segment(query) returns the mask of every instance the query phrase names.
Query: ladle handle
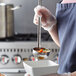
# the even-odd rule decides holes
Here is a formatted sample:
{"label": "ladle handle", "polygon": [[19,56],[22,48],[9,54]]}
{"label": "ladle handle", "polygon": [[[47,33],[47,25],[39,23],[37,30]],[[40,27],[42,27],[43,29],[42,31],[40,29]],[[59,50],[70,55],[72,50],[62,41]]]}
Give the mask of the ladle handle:
{"label": "ladle handle", "polygon": [[[41,17],[40,15],[38,21],[39,19],[38,23],[37,30],[37,35],[38,47],[39,49],[41,46]],[[42,6],[42,0],[38,0],[38,5]]]}

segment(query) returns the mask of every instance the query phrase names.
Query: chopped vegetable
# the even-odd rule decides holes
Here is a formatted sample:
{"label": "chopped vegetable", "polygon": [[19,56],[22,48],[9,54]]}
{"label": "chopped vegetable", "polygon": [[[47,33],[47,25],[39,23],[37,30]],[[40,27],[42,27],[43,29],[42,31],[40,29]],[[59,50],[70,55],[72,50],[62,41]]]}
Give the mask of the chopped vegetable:
{"label": "chopped vegetable", "polygon": [[39,52],[42,53],[43,51],[43,49],[40,49]]}
{"label": "chopped vegetable", "polygon": [[51,51],[49,49],[41,48],[34,48],[34,50],[35,50],[39,53],[46,53]]}
{"label": "chopped vegetable", "polygon": [[51,52],[47,49],[41,48],[41,49],[37,51],[40,53],[44,53]]}

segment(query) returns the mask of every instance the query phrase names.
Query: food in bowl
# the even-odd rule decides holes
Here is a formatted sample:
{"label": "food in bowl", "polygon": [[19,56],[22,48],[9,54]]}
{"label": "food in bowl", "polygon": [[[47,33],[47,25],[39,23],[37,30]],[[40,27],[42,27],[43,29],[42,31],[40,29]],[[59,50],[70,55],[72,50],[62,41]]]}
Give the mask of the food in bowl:
{"label": "food in bowl", "polygon": [[34,48],[34,51],[40,54],[44,54],[50,52],[50,50],[45,48]]}
{"label": "food in bowl", "polygon": [[41,60],[46,59],[43,57],[39,56],[38,59]]}

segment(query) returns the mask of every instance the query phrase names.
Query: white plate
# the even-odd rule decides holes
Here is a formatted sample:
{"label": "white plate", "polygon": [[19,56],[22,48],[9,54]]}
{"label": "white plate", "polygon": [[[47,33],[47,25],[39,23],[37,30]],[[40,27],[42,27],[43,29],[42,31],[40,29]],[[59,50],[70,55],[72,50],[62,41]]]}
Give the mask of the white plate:
{"label": "white plate", "polygon": [[32,76],[38,76],[50,74],[55,73],[57,73],[58,66],[59,65],[54,62],[50,60],[42,60],[40,61],[27,61],[23,62],[24,67],[26,72],[30,74]]}

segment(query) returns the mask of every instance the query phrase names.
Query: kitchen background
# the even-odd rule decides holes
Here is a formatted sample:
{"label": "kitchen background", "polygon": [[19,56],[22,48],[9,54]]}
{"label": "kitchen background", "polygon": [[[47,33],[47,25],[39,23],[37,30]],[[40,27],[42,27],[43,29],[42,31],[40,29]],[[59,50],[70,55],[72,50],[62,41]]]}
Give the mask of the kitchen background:
{"label": "kitchen background", "polygon": [[[34,10],[34,9],[37,5],[38,4],[37,0],[0,0],[0,3],[3,2],[7,4],[14,4],[14,6],[22,5],[20,6],[23,6],[19,9],[14,11],[14,33],[17,34],[13,36],[15,37],[11,38],[1,39],[0,42],[0,73],[3,73],[7,75],[8,76],[24,76],[25,72],[23,67],[22,62],[26,60],[32,56],[32,49],[37,46],[37,35],[36,37],[37,30],[37,26],[33,24]],[[57,62],[57,58],[59,50],[59,47],[53,42],[51,38],[47,32],[48,31],[46,31],[42,29],[42,47],[43,47],[47,48],[51,50],[49,58],[50,59],[56,62]],[[43,0],[43,3],[42,4],[46,7],[55,15],[56,3],[60,1],[58,0]]]}
{"label": "kitchen background", "polygon": [[[14,24],[15,28],[15,32],[24,33],[36,33],[37,29],[36,30],[37,27],[33,24],[34,10],[35,6],[36,7],[38,3],[37,4],[37,0],[4,0],[4,2],[8,4],[11,3],[15,5],[13,6],[22,5],[22,7],[18,10],[14,11],[14,20],[15,18],[14,22],[15,20],[15,26]],[[43,5],[49,9],[53,14],[55,14],[56,4],[56,3],[60,1],[58,0],[43,0]],[[45,32],[47,31],[44,31],[42,28],[42,32]]]}

